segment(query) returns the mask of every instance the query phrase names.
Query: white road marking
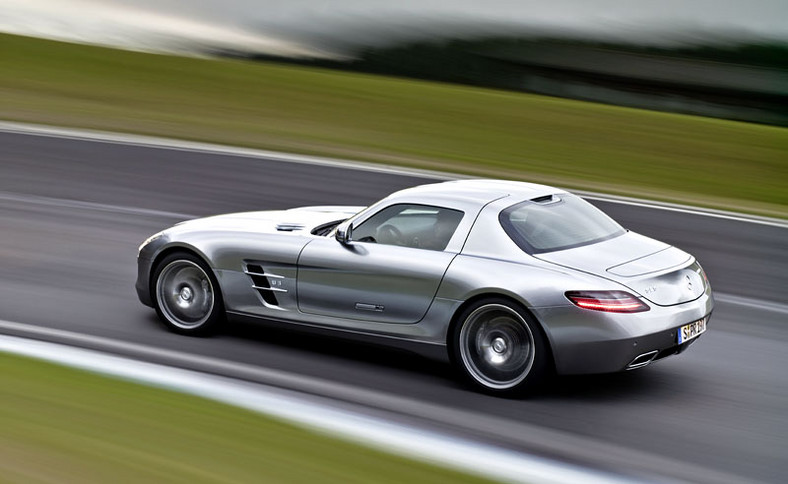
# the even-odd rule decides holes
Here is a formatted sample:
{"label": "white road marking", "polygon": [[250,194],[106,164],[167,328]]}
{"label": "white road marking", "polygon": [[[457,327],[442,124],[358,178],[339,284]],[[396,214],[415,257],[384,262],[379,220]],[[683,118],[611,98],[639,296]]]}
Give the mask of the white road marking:
{"label": "white road marking", "polygon": [[68,199],[56,198],[27,194],[23,194],[0,191],[0,202],[5,201],[34,204],[38,205],[107,212],[138,215],[162,217],[183,220],[191,219],[196,217],[196,215],[156,210],[99,203],[80,201]]}
{"label": "white road marking", "polygon": [[150,136],[68,128],[0,121],[0,132],[65,139],[84,140],[115,144],[201,153],[213,153],[240,157],[326,166],[417,177],[451,180],[469,177],[441,172],[400,167],[390,165],[289,153],[216,144]]}
{"label": "white road marking", "polygon": [[[474,177],[444,172],[400,167],[349,160],[253,149],[148,136],[59,127],[0,121],[0,132],[43,136],[67,139],[86,140],[118,144],[205,153],[212,153],[251,158],[361,170],[441,180],[465,179]],[[788,221],[775,218],[757,216],[721,210],[707,209],[686,205],[653,201],[644,199],[603,194],[597,192],[570,190],[585,198],[619,204],[649,208],[736,221],[788,228]]]}
{"label": "white road marking", "polygon": [[[412,417],[476,435],[491,435],[503,442],[514,442],[529,448],[536,448],[549,455],[564,456],[586,462],[605,462],[613,468],[633,468],[656,477],[668,469],[678,475],[694,476],[703,475],[711,482],[735,484],[741,482],[741,477],[701,467],[689,462],[683,462],[573,433],[521,422],[517,422],[482,413],[469,411],[315,377],[225,360],[217,358],[85,334],[9,321],[0,320],[0,332],[40,340],[54,341],[58,343],[160,363],[171,367],[186,368],[207,374],[229,377],[267,385],[271,391],[278,389],[297,392],[301,397],[316,396],[330,402],[344,402],[397,415]],[[59,357],[61,351],[45,351],[43,356]],[[528,472],[521,476],[527,481]],[[488,459],[483,465],[496,461]],[[553,482],[533,479],[534,482]],[[583,480],[565,482],[587,482]]]}
{"label": "white road marking", "polygon": [[730,220],[742,222],[759,224],[781,228],[788,228],[788,220],[784,220],[712,209],[702,208],[672,203],[644,200],[634,198],[574,190],[570,190],[574,193],[586,199],[606,202],[661,210]]}
{"label": "white road marking", "polygon": [[58,344],[0,335],[0,351],[39,359],[67,366],[185,393],[229,404],[288,421],[299,426],[328,433],[369,446],[417,460],[507,482],[526,483],[564,484],[581,482],[592,484],[634,482],[624,478],[521,453],[382,419],[321,404],[264,385],[154,364]]}
{"label": "white road marking", "polygon": [[788,305],[780,303],[762,300],[729,294],[719,293],[715,293],[714,296],[715,301],[735,305],[783,314],[788,314]]}
{"label": "white road marking", "polygon": [[[400,454],[423,460],[433,460],[452,467],[513,482],[583,482],[621,480],[610,475],[590,474],[586,470],[469,441],[465,441],[332,408],[314,409],[309,401],[279,400],[273,388],[262,391],[258,385],[245,384],[235,380],[105,355],[96,352],[0,335],[0,350],[36,357],[94,371],[132,379],[230,403],[331,432]],[[68,340],[77,344],[98,345],[105,349],[178,360],[182,363],[250,373],[258,378],[262,376],[284,388],[301,387],[317,395],[352,394],[369,402],[395,402],[402,413],[420,406],[422,418],[426,413],[438,421],[495,423],[503,437],[506,425],[519,434],[524,431],[549,438],[540,440],[553,443],[553,450],[560,450],[560,441],[578,438],[535,426],[496,421],[465,412],[294,374],[92,336],[4,321],[0,321],[0,328]],[[470,178],[460,175],[335,159],[143,136],[0,122],[0,132],[34,135],[206,153],[212,153],[306,164],[311,164],[444,180]],[[788,229],[788,222],[783,220],[591,192],[575,192],[588,199],[773,226]],[[82,209],[186,219],[194,215],[55,198],[0,192],[0,200]],[[788,314],[788,306],[731,295],[717,294],[717,299],[722,302]],[[609,444],[589,440],[589,445],[613,449],[620,454],[625,451]],[[731,475],[719,474],[719,482],[733,482]],[[688,465],[665,460],[665,465],[682,467]],[[420,438],[414,440],[412,432],[419,432]],[[643,454],[642,458],[661,459]],[[245,401],[248,405],[238,405],[238,400]],[[427,443],[418,447],[414,442]],[[638,452],[627,449],[630,455]]]}

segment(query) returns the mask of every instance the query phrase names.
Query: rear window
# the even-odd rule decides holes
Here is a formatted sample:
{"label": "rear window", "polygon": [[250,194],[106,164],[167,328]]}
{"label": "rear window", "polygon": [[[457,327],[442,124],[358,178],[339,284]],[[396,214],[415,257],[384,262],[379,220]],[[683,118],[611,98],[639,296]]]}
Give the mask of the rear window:
{"label": "rear window", "polygon": [[570,194],[559,194],[535,199],[516,204],[502,211],[499,217],[500,222],[505,231],[520,248],[529,253],[540,253],[567,249],[595,243],[621,235],[626,232],[621,226],[597,208],[580,198]]}

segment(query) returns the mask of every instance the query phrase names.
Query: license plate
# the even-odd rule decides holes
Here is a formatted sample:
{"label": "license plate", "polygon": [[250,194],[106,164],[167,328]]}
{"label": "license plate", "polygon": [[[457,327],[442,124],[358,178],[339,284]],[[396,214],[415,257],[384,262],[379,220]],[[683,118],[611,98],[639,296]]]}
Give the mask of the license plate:
{"label": "license plate", "polygon": [[691,340],[697,337],[706,331],[707,316],[701,319],[685,325],[678,329],[678,343],[681,344]]}

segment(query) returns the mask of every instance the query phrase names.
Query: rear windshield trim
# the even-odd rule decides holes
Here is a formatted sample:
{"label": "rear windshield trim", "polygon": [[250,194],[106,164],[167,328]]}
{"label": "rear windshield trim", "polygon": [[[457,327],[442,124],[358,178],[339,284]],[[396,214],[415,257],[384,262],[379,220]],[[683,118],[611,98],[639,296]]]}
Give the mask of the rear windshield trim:
{"label": "rear windshield trim", "polygon": [[[590,240],[572,244],[544,249],[539,249],[534,247],[530,244],[517,232],[510,219],[509,214],[525,205],[529,204],[540,205],[532,200],[527,200],[506,208],[499,213],[499,222],[506,233],[515,244],[522,250],[530,255],[561,251],[598,243],[618,237],[625,234],[627,230],[622,228],[618,231],[614,232],[609,235]],[[559,203],[564,203],[562,199]]]}

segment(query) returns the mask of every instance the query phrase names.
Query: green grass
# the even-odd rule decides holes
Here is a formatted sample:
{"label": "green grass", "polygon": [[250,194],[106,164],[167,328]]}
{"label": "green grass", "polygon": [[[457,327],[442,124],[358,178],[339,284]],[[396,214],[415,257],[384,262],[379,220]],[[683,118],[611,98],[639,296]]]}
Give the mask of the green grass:
{"label": "green grass", "polygon": [[632,109],[526,94],[317,69],[242,61],[185,58],[121,51],[0,34],[0,119],[148,134],[312,154],[319,154],[486,176],[522,179],[576,188],[684,202],[788,218],[788,129],[784,128]]}
{"label": "green grass", "polygon": [[19,483],[55,482],[62,483],[182,482],[195,483],[265,482],[288,483],[375,483],[485,482],[471,476],[375,451],[276,421],[251,412],[195,397],[108,378],[42,362],[0,353],[0,482]]}

